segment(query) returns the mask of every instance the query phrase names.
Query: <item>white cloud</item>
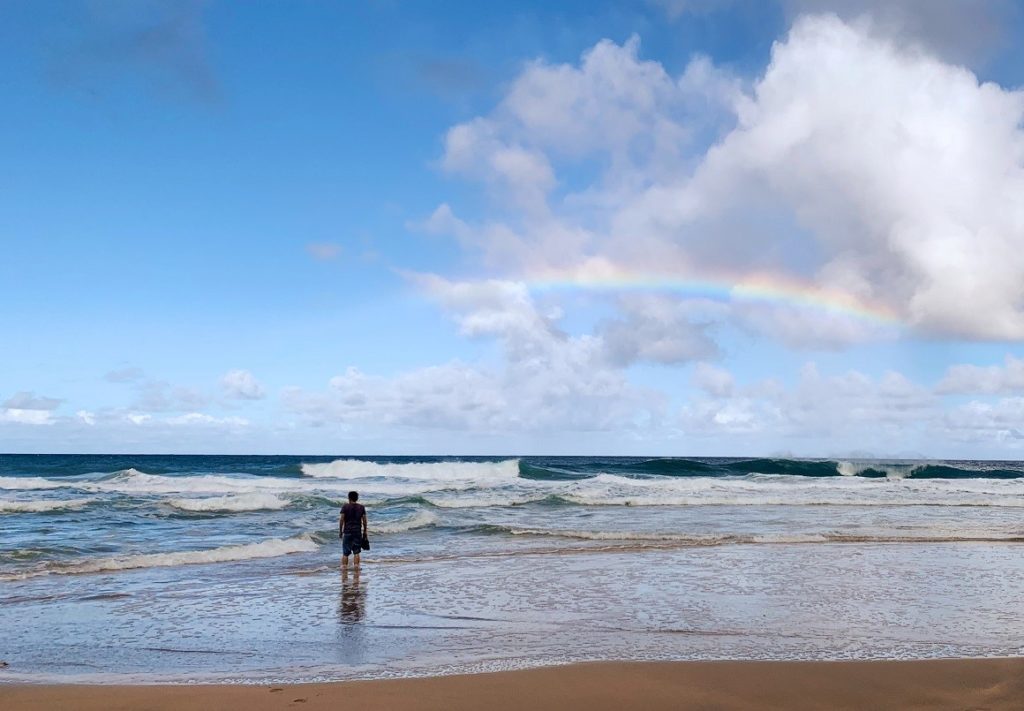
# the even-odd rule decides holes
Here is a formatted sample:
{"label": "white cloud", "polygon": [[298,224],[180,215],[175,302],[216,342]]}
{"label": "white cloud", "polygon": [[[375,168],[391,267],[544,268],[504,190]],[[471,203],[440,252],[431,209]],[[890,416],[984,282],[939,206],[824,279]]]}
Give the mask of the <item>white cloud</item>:
{"label": "white cloud", "polygon": [[96,417],[95,413],[85,410],[80,410],[76,412],[76,417],[82,422],[87,425],[92,426],[96,425]]}
{"label": "white cloud", "polygon": [[618,365],[625,365],[642,360],[665,364],[675,364],[718,357],[718,347],[709,335],[707,323],[695,321],[692,306],[687,302],[661,295],[627,296],[622,301],[623,318],[610,319],[601,324],[599,332],[611,362]]}
{"label": "white cloud", "polygon": [[61,405],[62,399],[35,395],[32,391],[19,391],[9,398],[0,406],[0,422],[6,423],[30,425],[48,425],[54,422],[53,411]]}
{"label": "white cloud", "polygon": [[445,152],[442,164],[445,170],[483,179],[501,196],[519,207],[532,212],[543,212],[547,194],[554,186],[554,174],[543,152],[499,139],[496,135],[497,130],[493,123],[485,119],[479,118],[468,123],[457,125],[449,130],[445,140]]}
{"label": "white cloud", "polygon": [[47,410],[37,409],[6,408],[0,411],[0,422],[30,425],[48,425],[54,422],[51,411]]}
{"label": "white cloud", "polygon": [[960,364],[949,367],[935,390],[944,394],[969,394],[974,393],[1001,394],[1024,391],[1024,361],[1007,354],[1003,366],[979,366],[968,364]]}
{"label": "white cloud", "polygon": [[430,234],[453,235],[461,240],[470,236],[471,230],[466,223],[455,215],[448,203],[441,203],[429,217],[421,221],[411,221],[407,226],[411,229],[421,230]]}
{"label": "white cloud", "polygon": [[228,371],[221,379],[221,384],[226,396],[230,398],[254,400],[265,397],[265,390],[250,371],[241,369]]}
{"label": "white cloud", "polygon": [[786,206],[804,228],[820,258],[819,273],[862,289],[860,296],[891,304],[922,330],[967,338],[1024,338],[1024,262],[1015,258],[1024,229],[1024,206],[1017,197],[1024,191],[1024,131],[1024,93],[1007,91],[992,84],[980,84],[974,74],[919,52],[905,52],[857,27],[827,16],[800,19],[785,42],[776,45],[770,66],[756,86],[753,100],[739,106],[739,127],[709,152],[693,180],[673,191],[649,193],[626,212],[634,228],[665,221],[655,210],[665,200],[695,207],[676,215],[667,233],[680,231],[689,223],[756,206],[759,199]]}
{"label": "white cloud", "polygon": [[730,322],[747,332],[775,340],[795,349],[821,349],[840,350],[850,346],[895,335],[896,330],[888,325],[871,323],[843,314],[832,313],[811,307],[786,304],[738,302],[730,310]]}
{"label": "white cloud", "polygon": [[1020,397],[1001,398],[994,403],[974,401],[950,410],[943,418],[946,436],[964,442],[979,444],[1008,443],[1014,447],[1024,446],[1024,398]]}
{"label": "white cloud", "polygon": [[223,426],[240,427],[244,427],[250,425],[247,419],[239,417],[215,417],[204,413],[192,412],[183,415],[166,418],[163,422],[172,426],[212,426],[219,427]]}
{"label": "white cloud", "polygon": [[[247,427],[251,423],[247,419],[234,416],[220,417],[198,412],[190,412],[179,415],[159,418],[149,413],[128,412],[121,413],[115,417],[136,426],[144,426],[150,429],[161,429],[167,426],[174,427],[211,427],[215,428],[232,427]],[[104,418],[104,424],[109,424],[112,420],[108,412],[108,416]]]}
{"label": "white cloud", "polygon": [[876,379],[854,370],[834,375],[823,375],[813,362],[804,366],[796,383],[788,388],[771,380],[744,386],[737,385],[734,376],[720,368],[702,365],[694,371],[693,382],[706,393],[692,398],[681,410],[681,425],[685,433],[712,436],[759,433],[771,441],[799,439],[893,452],[908,450],[911,443],[928,442],[929,434],[941,430],[944,411],[941,402],[926,388],[893,371]]}
{"label": "white cloud", "polygon": [[[572,268],[600,258],[624,270],[733,281],[765,272],[805,293],[837,292],[856,304],[867,318],[787,304],[737,303],[725,319],[794,347],[840,348],[894,333],[870,319],[892,313],[926,334],[978,339],[1024,339],[1024,262],[1016,258],[1024,231],[1024,93],[979,82],[976,76],[921,49],[903,49],[868,22],[847,23],[834,16],[802,16],[774,50],[765,74],[749,87],[703,58],[696,58],[681,76],[672,78],[660,64],[640,59],[635,38],[621,46],[604,40],[585,53],[578,65],[530,63],[491,112],[451,129],[443,163],[450,169],[489,185],[507,197],[501,219],[468,225],[445,203],[427,223],[481,249],[488,263],[512,273],[543,271],[546,266]],[[494,157],[507,150],[529,155],[511,172]]]}
{"label": "white cloud", "polygon": [[453,316],[463,334],[471,337],[493,339],[502,346],[502,362],[496,366],[455,362],[408,371],[389,378],[374,376],[353,368],[332,379],[328,391],[313,394],[294,387],[281,394],[286,408],[306,416],[311,422],[369,426],[391,425],[476,432],[516,432],[630,430],[658,415],[662,406],[659,396],[631,387],[622,373],[608,364],[602,340],[592,335],[572,336],[561,331],[550,317],[541,314],[523,284],[499,281],[466,283],[452,282],[432,275],[417,277],[421,286]]}

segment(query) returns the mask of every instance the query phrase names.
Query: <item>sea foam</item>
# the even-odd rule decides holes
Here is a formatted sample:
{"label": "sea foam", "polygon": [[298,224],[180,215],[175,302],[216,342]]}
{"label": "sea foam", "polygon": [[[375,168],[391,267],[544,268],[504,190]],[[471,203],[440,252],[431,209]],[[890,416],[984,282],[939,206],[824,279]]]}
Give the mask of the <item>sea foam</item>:
{"label": "sea foam", "polygon": [[37,490],[61,488],[67,485],[63,483],[39,477],[0,477],[0,489],[13,490]]}
{"label": "sea foam", "polygon": [[429,511],[418,511],[410,516],[405,518],[378,524],[375,521],[370,530],[370,534],[377,533],[385,534],[392,533],[399,533],[416,529],[424,528],[435,525],[438,520],[437,516],[433,513]]}
{"label": "sea foam", "polygon": [[217,513],[222,512],[239,512],[265,510],[277,510],[285,508],[290,504],[290,500],[273,494],[263,493],[254,493],[195,499],[178,498],[167,500],[168,505],[184,511]]}
{"label": "sea foam", "polygon": [[276,557],[296,553],[316,551],[319,546],[307,533],[299,536],[285,539],[271,539],[256,543],[221,547],[207,550],[132,555],[74,562],[49,563],[45,567],[0,577],[0,581],[17,580],[48,575],[80,574],[146,568],[227,562]]}
{"label": "sea foam", "polygon": [[87,498],[79,498],[81,499],[26,501],[0,500],[0,513],[39,513],[66,510],[71,510],[81,508],[95,501],[95,499]]}
{"label": "sea foam", "polygon": [[495,462],[470,462],[462,461],[418,462],[387,464],[355,459],[340,459],[325,463],[303,463],[300,468],[305,476],[319,478],[357,479],[374,478],[392,478],[426,480],[437,482],[475,480],[492,482],[499,480],[515,480],[519,474],[519,461],[514,459]]}

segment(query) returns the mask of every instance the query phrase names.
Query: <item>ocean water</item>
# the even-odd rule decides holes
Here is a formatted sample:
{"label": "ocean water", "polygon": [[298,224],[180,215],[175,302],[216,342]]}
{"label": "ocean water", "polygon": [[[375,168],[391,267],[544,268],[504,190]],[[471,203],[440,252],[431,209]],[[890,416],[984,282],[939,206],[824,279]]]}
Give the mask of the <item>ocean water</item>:
{"label": "ocean water", "polygon": [[[918,658],[1024,655],[1024,462],[891,462],[718,458],[663,459],[566,457],[484,458],[0,455],[0,639],[1,681],[285,681],[379,677],[523,667],[598,659],[767,659]],[[372,547],[359,570],[339,571],[338,509],[351,488],[368,507]]]}

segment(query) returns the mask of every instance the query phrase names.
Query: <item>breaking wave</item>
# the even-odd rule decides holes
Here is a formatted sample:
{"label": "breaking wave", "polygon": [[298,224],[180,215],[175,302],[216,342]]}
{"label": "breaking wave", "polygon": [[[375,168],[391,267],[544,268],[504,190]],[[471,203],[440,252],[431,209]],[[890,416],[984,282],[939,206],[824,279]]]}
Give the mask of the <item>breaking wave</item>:
{"label": "breaking wave", "polygon": [[171,499],[166,502],[171,506],[184,511],[217,513],[226,512],[239,512],[265,510],[278,510],[286,507],[290,504],[290,500],[273,494],[259,493],[195,499]]}
{"label": "breaking wave", "polygon": [[673,458],[627,459],[589,460],[583,468],[571,461],[561,465],[521,461],[519,467],[521,477],[536,480],[554,480],[578,478],[596,473],[616,474],[631,477],[734,477],[755,474],[767,474],[818,478],[837,477],[943,479],[1011,479],[1024,478],[1024,466],[1019,462],[961,462],[919,461],[845,460],[823,460],[772,458],[718,458],[710,459]]}
{"label": "breaking wave", "polygon": [[93,503],[96,499],[86,498],[58,500],[24,501],[0,500],[0,513],[40,513],[78,509]]}
{"label": "breaking wave", "polygon": [[427,480],[434,482],[448,481],[453,482],[480,480],[484,481],[513,480],[519,476],[520,461],[514,459],[494,462],[454,461],[426,462],[415,462],[391,464],[385,464],[356,459],[341,459],[326,463],[302,463],[301,470],[305,476],[317,478],[332,478],[348,480],[375,478],[389,478]]}

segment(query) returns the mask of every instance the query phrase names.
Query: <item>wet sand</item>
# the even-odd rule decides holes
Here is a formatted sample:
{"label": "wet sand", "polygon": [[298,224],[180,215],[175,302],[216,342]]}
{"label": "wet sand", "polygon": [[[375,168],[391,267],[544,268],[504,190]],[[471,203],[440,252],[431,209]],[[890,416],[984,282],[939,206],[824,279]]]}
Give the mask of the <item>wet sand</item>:
{"label": "wet sand", "polygon": [[699,662],[597,663],[483,674],[406,679],[270,686],[195,685],[187,686],[43,685],[0,685],[0,707],[7,711],[65,709],[105,711],[203,709],[244,709],[248,711],[299,709],[477,710],[506,711],[661,709],[987,709],[1024,709],[1024,658],[908,661],[809,662]]}

